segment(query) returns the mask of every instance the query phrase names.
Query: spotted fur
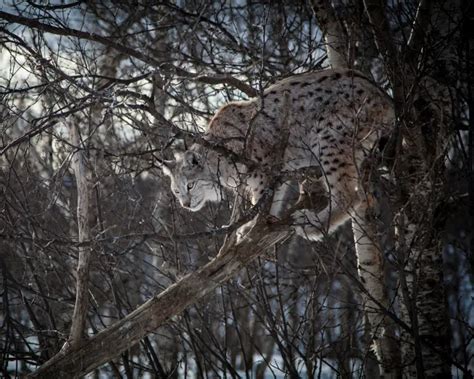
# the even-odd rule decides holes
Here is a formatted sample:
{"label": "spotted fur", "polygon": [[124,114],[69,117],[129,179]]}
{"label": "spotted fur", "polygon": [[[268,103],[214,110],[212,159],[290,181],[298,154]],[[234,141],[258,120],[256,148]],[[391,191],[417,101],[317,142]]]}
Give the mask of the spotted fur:
{"label": "spotted fur", "polygon": [[[213,144],[223,147],[237,156],[250,160],[259,167],[251,169],[241,161],[237,161],[228,154],[195,144],[186,152],[177,154],[176,161],[167,165],[164,170],[171,178],[171,186],[181,205],[195,211],[200,210],[206,201],[221,201],[223,187],[235,188],[240,184],[249,192],[252,203],[256,203],[269,183],[267,172],[277,156],[283,155],[284,170],[294,170],[306,167],[321,166],[324,176],[322,180],[330,196],[330,205],[318,215],[309,208],[294,213],[294,223],[299,234],[314,240],[331,231],[346,220],[357,207],[358,201],[357,191],[361,164],[379,138],[395,122],[391,99],[359,72],[351,70],[325,70],[290,77],[280,81],[268,88],[261,97],[246,101],[229,103],[218,110],[210,123],[204,139]],[[286,93],[290,102],[289,122],[290,134],[285,152],[274,151],[280,140],[281,132],[281,120],[285,117],[283,104]],[[282,199],[276,196],[276,203]]]}

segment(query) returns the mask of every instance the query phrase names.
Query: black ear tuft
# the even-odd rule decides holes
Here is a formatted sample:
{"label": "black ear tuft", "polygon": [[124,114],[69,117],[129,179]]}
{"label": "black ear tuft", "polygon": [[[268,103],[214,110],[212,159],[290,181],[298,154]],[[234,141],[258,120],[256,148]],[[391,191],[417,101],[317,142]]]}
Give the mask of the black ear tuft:
{"label": "black ear tuft", "polygon": [[189,151],[189,150],[185,152],[184,157],[186,164],[192,167],[195,167],[200,166],[201,162],[201,158],[199,154],[193,151]]}

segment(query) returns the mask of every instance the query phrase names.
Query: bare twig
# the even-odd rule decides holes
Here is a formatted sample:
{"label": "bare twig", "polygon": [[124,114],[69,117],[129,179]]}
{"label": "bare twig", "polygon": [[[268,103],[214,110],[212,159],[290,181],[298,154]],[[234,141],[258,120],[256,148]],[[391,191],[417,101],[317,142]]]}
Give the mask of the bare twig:
{"label": "bare twig", "polygon": [[1,11],[0,12],[0,18],[10,22],[21,24],[31,28],[58,35],[75,37],[91,41],[97,42],[114,49],[117,51],[138,59],[144,62],[157,67],[161,66],[161,62],[155,59],[150,56],[139,51],[118,43],[111,39],[91,32],[87,32],[63,26],[59,27],[54,26],[41,22],[37,20]]}
{"label": "bare twig", "polygon": [[[190,74],[186,76],[186,77],[199,82],[209,84],[225,84],[230,85],[238,89],[250,97],[255,97],[259,94],[257,90],[238,79],[230,75],[226,74],[197,75],[197,76]],[[180,70],[180,74],[182,77],[184,72]]]}
{"label": "bare twig", "polygon": [[392,85],[395,107],[398,114],[402,114],[404,100],[403,79],[404,78],[403,67],[399,61],[399,55],[395,44],[392,38],[392,35],[382,2],[375,0],[364,0],[365,8],[373,31],[375,43],[379,51],[383,58],[387,63],[388,73]]}
{"label": "bare twig", "polygon": [[417,11],[415,19],[412,24],[412,28],[409,39],[406,46],[407,52],[407,60],[410,64],[416,61],[416,59],[422,48],[425,38],[429,31],[429,25],[431,9],[433,2],[428,0],[420,0]]}
{"label": "bare twig", "polygon": [[163,62],[128,46],[118,43],[112,38],[90,32],[86,32],[76,29],[63,26],[58,27],[41,22],[37,20],[13,14],[6,12],[0,11],[0,19],[2,19],[46,32],[58,35],[69,36],[96,42],[113,49],[121,53],[131,57],[136,58],[159,69],[159,70],[169,74],[174,73],[179,76],[189,79],[204,83],[213,84],[226,84],[231,85],[240,90],[250,97],[257,96],[257,91],[250,86],[230,75],[221,75],[217,74],[211,75],[204,75],[194,74],[172,64]]}
{"label": "bare twig", "polygon": [[[221,252],[218,257],[197,271],[186,276],[163,292],[148,301],[126,317],[98,334],[81,346],[73,347],[68,351],[55,357],[30,376],[32,378],[69,378],[75,375],[83,375],[102,364],[107,362],[128,348],[136,344],[144,337],[155,330],[166,322],[172,317],[182,312],[185,308],[204,296],[212,292],[215,288],[229,279],[258,256],[271,247],[287,238],[290,234],[290,230],[274,232],[271,225],[267,224],[261,219],[251,232],[251,237],[239,244]],[[114,349],[104,349],[103,346],[114,346]]]}

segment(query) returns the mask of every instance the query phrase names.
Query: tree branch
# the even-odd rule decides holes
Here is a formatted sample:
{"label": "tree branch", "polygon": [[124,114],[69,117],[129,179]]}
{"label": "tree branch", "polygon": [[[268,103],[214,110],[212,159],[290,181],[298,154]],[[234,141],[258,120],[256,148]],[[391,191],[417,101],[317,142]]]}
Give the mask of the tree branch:
{"label": "tree branch", "polygon": [[410,34],[407,44],[406,49],[407,60],[409,64],[414,64],[421,50],[423,43],[428,32],[430,18],[431,8],[433,2],[428,0],[420,0],[415,18],[412,24],[412,28]]}
{"label": "tree branch", "polygon": [[[210,293],[221,284],[228,280],[269,248],[287,239],[292,233],[288,221],[292,214],[288,214],[286,219],[274,224],[270,224],[265,221],[273,199],[273,187],[277,182],[277,178],[273,177],[270,186],[256,205],[258,211],[263,211],[257,215],[255,225],[245,237],[238,244],[232,236],[227,239],[216,258],[195,272],[189,274],[161,293],[148,301],[123,319],[98,334],[80,346],[74,346],[70,349],[57,355],[38,369],[30,378],[67,378],[84,375],[100,365],[105,363],[137,343],[148,334],[160,327],[172,317],[180,313],[188,306]],[[277,146],[286,146],[289,134],[288,115],[290,107],[289,95],[285,94],[284,115],[281,128],[282,136]],[[283,157],[276,158],[275,171],[280,171],[283,163]],[[322,195],[321,201],[316,207],[324,208],[327,204],[326,197]],[[114,346],[114,350],[102,348],[105,346]],[[276,150],[276,154],[282,150]]]}
{"label": "tree branch", "polygon": [[255,96],[259,93],[250,86],[230,75],[204,75],[194,74],[172,64],[163,62],[152,57],[137,50],[116,42],[112,39],[95,33],[82,31],[77,29],[65,27],[58,27],[43,23],[37,20],[1,11],[0,12],[0,18],[12,22],[27,26],[28,27],[57,35],[70,36],[91,41],[97,42],[108,47],[112,48],[121,53],[138,59],[157,68],[161,71],[168,73],[174,73],[182,77],[209,84],[226,84],[231,85],[240,90],[251,98]]}
{"label": "tree branch", "polygon": [[257,90],[238,79],[230,75],[226,74],[205,75],[201,75],[193,76],[193,74],[189,74],[188,77],[194,80],[202,83],[211,84],[227,84],[232,86],[238,89],[250,97],[254,97],[258,96],[259,92]]}
{"label": "tree branch", "polygon": [[399,61],[399,55],[392,37],[388,21],[385,14],[385,10],[381,1],[377,0],[364,0],[364,4],[374,36],[375,43],[379,52],[386,63],[387,71],[392,85],[394,101],[397,113],[401,115],[404,101],[404,93],[402,80],[404,76],[402,67]]}
{"label": "tree branch", "polygon": [[96,42],[112,48],[129,56],[134,57],[144,62],[152,65],[156,67],[160,66],[161,62],[141,52],[118,43],[109,38],[90,32],[86,32],[72,28],[64,27],[58,27],[43,23],[35,19],[33,19],[0,11],[0,18],[11,22],[20,24],[31,28],[58,35],[76,37],[78,38]]}
{"label": "tree branch", "polygon": [[[193,303],[210,293],[218,286],[226,281],[270,247],[284,240],[291,234],[290,230],[276,232],[272,232],[272,226],[260,220],[251,232],[251,236],[238,245],[221,252],[215,259],[200,269],[186,276],[160,294],[152,298],[126,317],[98,334],[79,347],[74,347],[63,354],[57,356],[40,367],[30,378],[68,378],[75,376],[84,375],[100,365],[109,361],[135,344]],[[115,349],[104,349],[104,346],[113,346]]]}

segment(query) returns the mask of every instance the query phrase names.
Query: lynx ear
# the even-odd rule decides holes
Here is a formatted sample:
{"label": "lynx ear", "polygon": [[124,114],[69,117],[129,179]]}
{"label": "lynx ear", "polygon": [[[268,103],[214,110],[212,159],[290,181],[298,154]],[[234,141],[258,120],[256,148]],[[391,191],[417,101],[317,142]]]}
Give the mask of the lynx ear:
{"label": "lynx ear", "polygon": [[186,153],[186,150],[185,145],[182,139],[176,139],[173,143],[171,147],[172,147],[172,152],[174,156],[175,161],[178,162],[182,161],[185,153]]}
{"label": "lynx ear", "polygon": [[200,166],[201,164],[202,159],[200,154],[194,151],[189,150],[183,153],[183,159],[187,166],[196,167],[196,166]]}
{"label": "lynx ear", "polygon": [[184,156],[185,152],[181,150],[173,150],[173,153],[175,161],[182,161]]}

